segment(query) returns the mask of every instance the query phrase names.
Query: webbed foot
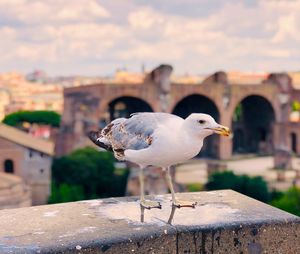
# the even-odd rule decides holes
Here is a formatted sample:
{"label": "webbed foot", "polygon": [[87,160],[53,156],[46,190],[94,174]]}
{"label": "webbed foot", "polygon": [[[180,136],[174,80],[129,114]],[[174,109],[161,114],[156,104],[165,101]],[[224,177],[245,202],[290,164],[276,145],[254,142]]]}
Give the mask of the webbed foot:
{"label": "webbed foot", "polygon": [[195,208],[195,207],[197,204],[198,203],[194,201],[182,200],[176,200],[176,201],[172,203],[172,205],[178,208],[184,207],[188,207]]}
{"label": "webbed foot", "polygon": [[141,207],[144,207],[145,209],[149,209],[149,210],[153,208],[156,208],[161,209],[162,207],[160,203],[160,202],[148,200],[141,200],[140,203]]}

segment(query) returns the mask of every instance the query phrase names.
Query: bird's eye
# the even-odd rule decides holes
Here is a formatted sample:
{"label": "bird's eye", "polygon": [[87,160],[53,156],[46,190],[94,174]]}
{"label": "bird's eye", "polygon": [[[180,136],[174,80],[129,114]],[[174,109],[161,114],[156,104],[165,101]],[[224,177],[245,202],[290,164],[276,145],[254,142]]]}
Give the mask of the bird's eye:
{"label": "bird's eye", "polygon": [[206,121],[204,120],[199,120],[198,122],[201,124],[205,124]]}

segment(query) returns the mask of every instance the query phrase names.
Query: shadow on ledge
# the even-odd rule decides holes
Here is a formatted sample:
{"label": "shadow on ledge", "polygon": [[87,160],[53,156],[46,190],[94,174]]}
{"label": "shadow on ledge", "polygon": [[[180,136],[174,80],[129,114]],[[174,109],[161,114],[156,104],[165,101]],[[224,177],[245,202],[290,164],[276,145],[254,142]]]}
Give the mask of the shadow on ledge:
{"label": "shadow on ledge", "polygon": [[[197,201],[196,208],[172,208],[169,195],[160,195],[148,198],[160,201],[163,209],[144,210],[143,216],[137,198],[131,197],[83,201],[70,203],[5,210],[0,211],[0,253],[7,253],[162,253],[250,253],[254,254],[263,253],[300,253],[300,218],[292,215],[230,190],[219,191],[177,194],[179,198]],[[144,222],[140,222],[142,217]]]}

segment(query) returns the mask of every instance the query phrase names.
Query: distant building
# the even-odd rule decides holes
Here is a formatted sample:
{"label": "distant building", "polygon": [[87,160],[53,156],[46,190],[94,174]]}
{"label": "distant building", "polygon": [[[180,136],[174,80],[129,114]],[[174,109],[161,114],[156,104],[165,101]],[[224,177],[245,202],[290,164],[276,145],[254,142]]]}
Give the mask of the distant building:
{"label": "distant building", "polygon": [[286,73],[251,73],[231,72],[227,73],[220,71],[206,77],[193,77],[188,75],[184,78],[172,75],[173,66],[162,64],[150,72],[139,76],[130,74],[124,71],[116,73],[115,79],[91,85],[65,88],[64,93],[64,110],[59,131],[56,142],[56,156],[67,154],[73,150],[91,144],[87,136],[89,130],[101,128],[114,119],[120,117],[129,117],[132,112],[169,112],[184,118],[193,113],[208,113],[218,121],[232,129],[233,137],[228,139],[215,135],[210,136],[206,140],[199,156],[210,158],[228,159],[237,154],[248,154],[271,155],[277,151],[281,151],[282,147],[290,149],[294,154],[300,155],[300,124],[295,112],[290,120],[293,101],[300,102],[300,89],[295,89],[292,78]]}
{"label": "distant building", "polygon": [[44,71],[40,70],[37,70],[33,71],[33,72],[26,75],[26,80],[30,81],[30,82],[47,83],[48,79],[47,73]]}
{"label": "distant building", "polygon": [[0,121],[5,117],[6,111],[6,107],[10,102],[10,95],[8,89],[2,88],[0,86]]}
{"label": "distant building", "polygon": [[23,207],[31,206],[32,202],[31,195],[31,190],[29,186],[25,184],[23,180],[18,176],[7,173],[0,172],[0,209],[18,208]]}
{"label": "distant building", "polygon": [[36,138],[24,132],[12,127],[0,123],[0,171],[18,176],[29,186],[31,187],[32,193],[32,204],[37,205],[46,204],[50,194],[51,174],[51,166],[54,146],[52,142],[51,142]]}
{"label": "distant building", "polygon": [[38,83],[28,82],[24,77],[24,76],[15,72],[9,72],[0,74],[0,121],[5,115],[21,110],[50,110],[55,111],[60,113],[62,111],[63,103],[62,86],[57,84],[42,83]]}

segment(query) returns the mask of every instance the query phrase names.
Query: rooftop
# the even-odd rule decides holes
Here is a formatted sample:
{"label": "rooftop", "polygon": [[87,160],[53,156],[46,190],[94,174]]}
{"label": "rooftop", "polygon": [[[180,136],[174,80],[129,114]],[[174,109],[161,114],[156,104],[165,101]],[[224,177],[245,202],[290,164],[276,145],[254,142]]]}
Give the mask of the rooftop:
{"label": "rooftop", "polygon": [[8,140],[23,146],[26,147],[30,148],[37,151],[42,152],[49,155],[54,155],[54,146],[53,142],[48,141],[38,138],[34,137],[31,135],[16,128],[3,124],[0,123],[0,137],[1,137]]}

